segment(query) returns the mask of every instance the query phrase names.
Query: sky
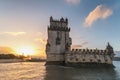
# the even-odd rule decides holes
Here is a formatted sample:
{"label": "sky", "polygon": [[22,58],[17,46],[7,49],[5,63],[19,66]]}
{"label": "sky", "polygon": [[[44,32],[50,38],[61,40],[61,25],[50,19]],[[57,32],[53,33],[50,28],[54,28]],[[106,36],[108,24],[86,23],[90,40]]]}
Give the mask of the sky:
{"label": "sky", "polygon": [[7,52],[11,51],[16,50],[19,48],[27,47],[31,47],[34,48],[36,55],[41,55],[45,54],[45,46],[47,38],[47,26],[49,26],[49,19],[51,15],[55,19],[60,19],[61,17],[68,18],[69,26],[71,29],[70,36],[72,39],[72,48],[89,48],[91,49],[96,48],[101,49],[105,49],[107,42],[111,42],[110,43],[113,47],[115,51],[119,51],[120,49],[120,35],[119,37],[120,31],[120,4],[120,0],[0,0],[0,51],[4,53],[7,49]]}

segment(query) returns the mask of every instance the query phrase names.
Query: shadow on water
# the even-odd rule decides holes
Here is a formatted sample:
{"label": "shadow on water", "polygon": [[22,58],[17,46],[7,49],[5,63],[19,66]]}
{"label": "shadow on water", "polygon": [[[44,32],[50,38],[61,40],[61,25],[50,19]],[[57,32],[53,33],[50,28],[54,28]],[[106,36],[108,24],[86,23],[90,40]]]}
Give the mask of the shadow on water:
{"label": "shadow on water", "polygon": [[120,78],[118,79],[117,75],[115,74],[117,74],[115,70],[115,68],[81,68],[67,67],[61,66],[49,65],[47,66],[46,67],[46,74],[44,80],[120,80]]}

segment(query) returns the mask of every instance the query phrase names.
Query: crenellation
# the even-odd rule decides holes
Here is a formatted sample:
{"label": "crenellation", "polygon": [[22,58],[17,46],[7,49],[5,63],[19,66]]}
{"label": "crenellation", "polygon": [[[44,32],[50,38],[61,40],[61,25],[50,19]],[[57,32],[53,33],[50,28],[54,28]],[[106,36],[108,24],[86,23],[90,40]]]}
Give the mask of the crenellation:
{"label": "crenellation", "polygon": [[79,49],[79,53],[81,50],[82,49]]}
{"label": "crenellation", "polygon": [[[98,62],[98,63],[108,63],[108,64],[112,64],[112,59],[109,54],[106,54],[106,52],[105,52],[106,50],[98,50],[98,49],[88,49],[88,48],[87,49],[72,49],[71,52],[69,52],[69,54],[73,54],[68,57],[72,57],[72,60],[70,60],[71,62],[75,62],[75,59],[77,59],[77,61],[76,62]],[[81,60],[81,57],[83,60]],[[75,56],[77,56],[77,58]],[[73,55],[74,54],[74,55]],[[73,61],[72,60],[73,60]]]}
{"label": "crenellation", "polygon": [[79,49],[76,49],[76,53],[78,50]]}
{"label": "crenellation", "polygon": [[74,51],[74,49],[71,50]]}
{"label": "crenellation", "polygon": [[52,18],[52,15],[50,18],[50,26],[53,27],[68,27],[68,19],[66,18],[65,20],[63,17],[59,20],[56,20]]}

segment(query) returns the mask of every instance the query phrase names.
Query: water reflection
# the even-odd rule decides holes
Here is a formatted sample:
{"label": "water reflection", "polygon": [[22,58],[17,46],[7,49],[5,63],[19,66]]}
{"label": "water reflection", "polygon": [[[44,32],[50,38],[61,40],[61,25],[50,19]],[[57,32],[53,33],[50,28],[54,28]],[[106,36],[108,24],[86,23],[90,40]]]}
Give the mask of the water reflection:
{"label": "water reflection", "polygon": [[0,66],[0,80],[120,80],[120,63],[119,61],[117,61],[113,63],[117,67],[113,69],[107,68],[102,69],[94,68],[75,68],[71,67],[57,66],[47,66],[43,65],[46,63],[42,62],[31,62],[15,63],[1,63]]}
{"label": "water reflection", "polygon": [[77,68],[69,67],[59,66],[55,66],[51,65],[53,66],[46,66],[46,75],[44,80],[120,80],[120,79],[117,74],[118,74],[115,68],[114,69],[108,68]]}

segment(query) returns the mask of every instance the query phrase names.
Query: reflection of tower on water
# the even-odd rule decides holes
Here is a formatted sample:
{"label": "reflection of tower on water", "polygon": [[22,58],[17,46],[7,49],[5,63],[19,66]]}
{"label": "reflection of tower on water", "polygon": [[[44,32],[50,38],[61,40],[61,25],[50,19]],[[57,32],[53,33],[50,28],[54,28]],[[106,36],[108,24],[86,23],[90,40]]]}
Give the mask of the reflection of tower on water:
{"label": "reflection of tower on water", "polygon": [[120,80],[115,78],[117,78],[116,75],[117,77],[117,73],[115,69],[116,68],[79,68],[81,67],[77,68],[68,67],[58,66],[53,66],[50,65],[46,66],[46,74],[44,80]]}

